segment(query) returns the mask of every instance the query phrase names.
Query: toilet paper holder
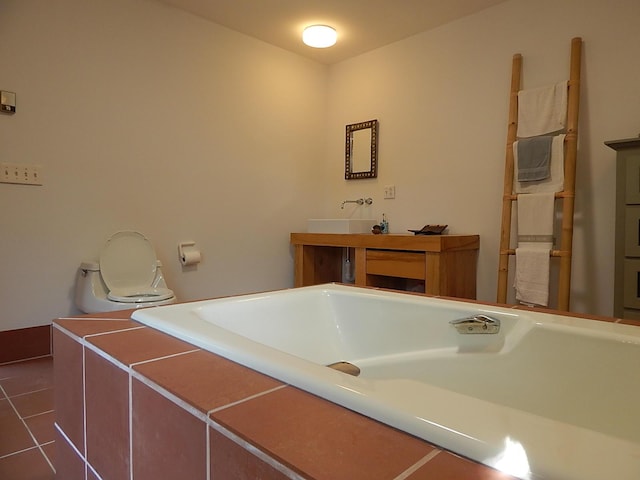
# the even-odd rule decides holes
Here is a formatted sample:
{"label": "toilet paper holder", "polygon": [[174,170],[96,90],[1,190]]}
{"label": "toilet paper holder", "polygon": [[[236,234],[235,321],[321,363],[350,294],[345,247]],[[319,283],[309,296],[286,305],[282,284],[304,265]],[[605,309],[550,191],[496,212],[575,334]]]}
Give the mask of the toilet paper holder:
{"label": "toilet paper holder", "polygon": [[182,265],[191,265],[199,263],[201,259],[201,256],[199,250],[195,249],[195,241],[186,241],[178,243],[178,250],[179,260]]}

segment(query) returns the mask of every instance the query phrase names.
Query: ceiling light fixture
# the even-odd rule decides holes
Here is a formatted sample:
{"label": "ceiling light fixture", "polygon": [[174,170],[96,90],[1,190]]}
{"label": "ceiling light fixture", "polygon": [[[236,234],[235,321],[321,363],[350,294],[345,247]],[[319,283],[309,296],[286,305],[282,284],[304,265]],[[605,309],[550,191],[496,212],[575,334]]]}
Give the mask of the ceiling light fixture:
{"label": "ceiling light fixture", "polygon": [[305,44],[314,48],[326,48],[334,45],[337,40],[337,33],[335,29],[326,25],[311,25],[304,29],[302,37]]}

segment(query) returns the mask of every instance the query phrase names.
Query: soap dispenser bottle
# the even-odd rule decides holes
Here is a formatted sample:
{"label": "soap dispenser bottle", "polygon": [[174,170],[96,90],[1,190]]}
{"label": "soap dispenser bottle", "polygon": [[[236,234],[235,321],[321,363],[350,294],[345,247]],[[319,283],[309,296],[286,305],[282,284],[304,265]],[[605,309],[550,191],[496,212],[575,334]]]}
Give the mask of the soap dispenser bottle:
{"label": "soap dispenser bottle", "polygon": [[389,233],[389,226],[388,222],[384,213],[383,212],[381,224],[380,222],[381,233],[385,234]]}

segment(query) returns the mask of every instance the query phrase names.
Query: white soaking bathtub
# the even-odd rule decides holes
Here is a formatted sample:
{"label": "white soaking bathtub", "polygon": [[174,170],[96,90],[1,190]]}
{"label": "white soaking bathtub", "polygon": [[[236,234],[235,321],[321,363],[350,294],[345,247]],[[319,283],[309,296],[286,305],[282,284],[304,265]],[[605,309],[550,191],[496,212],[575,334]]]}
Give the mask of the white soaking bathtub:
{"label": "white soaking bathtub", "polygon": [[[335,284],[324,285],[137,310],[132,316],[135,320],[419,437],[440,446],[523,479],[640,479],[640,327],[527,311]],[[497,334],[461,334],[449,321],[481,313],[499,320],[502,326]],[[357,366],[361,372],[357,377],[325,367],[341,360]]]}

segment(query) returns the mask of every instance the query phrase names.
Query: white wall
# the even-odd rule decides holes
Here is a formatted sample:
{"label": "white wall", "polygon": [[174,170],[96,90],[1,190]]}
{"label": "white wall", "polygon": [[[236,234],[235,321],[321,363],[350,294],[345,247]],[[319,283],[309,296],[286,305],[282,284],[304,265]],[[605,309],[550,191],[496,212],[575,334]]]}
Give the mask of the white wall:
{"label": "white wall", "polygon": [[[393,233],[431,223],[449,223],[451,233],[480,233],[478,299],[495,300],[501,200],[511,56],[518,51],[524,55],[524,88],[544,85],[567,77],[570,38],[582,35],[584,45],[572,306],[575,311],[611,314],[612,308],[615,152],[602,145],[605,140],[636,136],[640,131],[638,83],[640,64],[638,59],[640,4],[637,0],[512,0],[488,10],[328,68],[150,0],[3,0],[0,4],[0,88],[17,92],[18,114],[0,116],[0,161],[43,165],[44,187],[0,184],[0,331],[43,324],[58,316],[77,313],[73,304],[74,279],[80,260],[96,257],[106,238],[118,229],[142,230],[154,243],[171,287],[185,300],[292,286],[293,272],[288,232],[304,230],[306,217],[388,215]],[[378,179],[351,181],[343,180],[344,125],[373,118],[380,119],[380,163]],[[177,261],[176,243],[194,239],[205,256],[197,269],[182,269]],[[341,200],[371,195],[375,201],[370,210],[339,209]],[[385,184],[396,184],[397,199],[382,200]]]}
{"label": "white wall", "polygon": [[[0,115],[0,162],[42,165],[44,187],[0,184],[0,331],[49,323],[54,317],[77,313],[72,301],[76,270],[83,259],[96,258],[107,237],[122,228],[143,231],[154,244],[169,283],[181,300],[288,287],[293,284],[293,265],[288,233],[305,228],[305,219],[319,209],[323,153],[326,110],[327,67],[153,1],[143,0],[3,0],[0,5],[0,89],[17,92],[17,112],[14,116]],[[178,262],[177,242],[195,239],[204,259],[198,267],[183,270]]]}
{"label": "white wall", "polygon": [[[612,315],[614,231],[615,152],[602,144],[606,140],[631,137],[640,134],[640,63],[638,59],[640,4],[637,0],[512,0],[480,13],[333,66],[330,71],[327,164],[331,173],[324,215],[340,215],[339,202],[346,197],[373,196],[372,214],[377,218],[386,212],[392,233],[399,233],[431,223],[449,224],[451,233],[480,233],[481,239],[478,278],[478,299],[495,301],[496,293],[502,192],[512,55],[523,53],[523,88],[543,86],[568,78],[571,37],[583,37],[582,85],[572,288],[572,310]],[[379,178],[346,182],[342,177],[343,125],[378,117],[380,123]],[[396,200],[383,200],[383,187],[388,184],[396,185]],[[345,215],[360,215],[351,208]]]}

